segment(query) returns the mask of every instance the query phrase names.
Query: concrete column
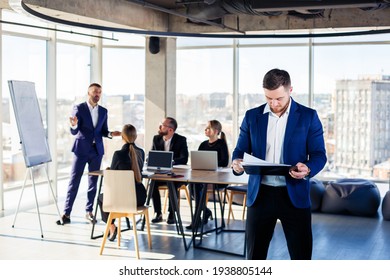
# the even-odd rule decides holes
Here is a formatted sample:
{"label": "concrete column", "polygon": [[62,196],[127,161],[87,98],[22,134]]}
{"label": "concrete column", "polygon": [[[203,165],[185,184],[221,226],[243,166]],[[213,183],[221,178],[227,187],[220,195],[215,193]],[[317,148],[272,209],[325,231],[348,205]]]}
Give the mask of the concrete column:
{"label": "concrete column", "polygon": [[176,38],[160,38],[160,47],[158,53],[152,54],[149,50],[150,37],[146,37],[145,66],[145,147],[145,151],[148,152],[151,147],[153,136],[157,133],[158,125],[165,116],[175,117],[176,113]]}
{"label": "concrete column", "polygon": [[[91,65],[90,70],[90,83],[97,83],[101,84],[102,82],[102,38],[92,37],[92,42],[93,46],[91,48],[91,57],[90,61]],[[102,36],[102,32],[98,31],[93,35]],[[104,85],[102,85],[103,89],[103,99],[104,97]]]}

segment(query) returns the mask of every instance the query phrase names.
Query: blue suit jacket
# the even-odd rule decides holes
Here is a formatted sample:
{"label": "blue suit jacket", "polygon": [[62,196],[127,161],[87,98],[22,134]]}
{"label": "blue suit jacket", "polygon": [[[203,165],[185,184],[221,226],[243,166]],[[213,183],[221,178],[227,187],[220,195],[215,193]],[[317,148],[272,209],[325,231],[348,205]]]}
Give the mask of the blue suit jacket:
{"label": "blue suit jacket", "polygon": [[76,129],[70,129],[71,133],[76,136],[73,146],[72,151],[77,156],[87,155],[92,145],[93,141],[95,141],[98,154],[103,156],[104,152],[104,149],[102,137],[108,137],[109,132],[107,122],[107,109],[101,106],[98,106],[98,121],[96,126],[94,129],[90,111],[86,102],[84,102],[75,106],[73,110],[73,116],[77,116],[78,120],[78,125]]}
{"label": "blue suit jacket", "polygon": [[[285,164],[295,165],[299,162],[305,163],[311,170],[310,176],[312,177],[322,170],[327,160],[324,142],[322,125],[315,110],[304,106],[291,99],[291,105],[286,127],[283,151],[283,158]],[[263,114],[265,103],[264,105],[247,111],[240,128],[240,133],[236,147],[233,153],[232,159],[242,159],[245,152],[259,158],[264,160],[266,155],[266,142],[267,136],[268,114]],[[307,208],[311,206],[310,197],[310,187],[309,180],[300,180],[294,179],[290,176],[286,176],[286,183],[289,196],[294,206],[298,208]],[[254,203],[259,192],[260,184],[262,179],[262,175],[250,175],[248,183],[247,205],[250,206]]]}

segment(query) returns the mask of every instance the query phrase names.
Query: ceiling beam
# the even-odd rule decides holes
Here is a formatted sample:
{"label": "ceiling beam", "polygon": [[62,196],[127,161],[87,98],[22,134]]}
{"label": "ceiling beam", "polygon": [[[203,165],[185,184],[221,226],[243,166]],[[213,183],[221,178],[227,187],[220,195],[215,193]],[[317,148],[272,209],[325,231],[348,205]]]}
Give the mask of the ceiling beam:
{"label": "ceiling beam", "polygon": [[[111,26],[124,28],[177,33],[232,33],[233,30],[238,30],[244,32],[263,32],[267,31],[280,32],[291,30],[305,30],[351,28],[351,27],[364,28],[368,27],[374,29],[378,27],[383,27],[390,28],[390,8],[374,10],[363,10],[359,8],[353,8],[325,10],[322,17],[305,18],[305,19],[283,13],[279,15],[272,16],[239,14],[235,15],[230,14],[223,17],[221,26],[228,27],[213,26],[190,23],[186,18],[151,9],[122,0],[74,0],[70,1],[56,0],[24,0],[23,2],[30,8],[40,13],[49,15],[56,18],[61,18],[72,21],[109,27]],[[309,2],[307,1],[291,1],[294,2]],[[15,0],[8,0],[11,1],[22,2]]]}

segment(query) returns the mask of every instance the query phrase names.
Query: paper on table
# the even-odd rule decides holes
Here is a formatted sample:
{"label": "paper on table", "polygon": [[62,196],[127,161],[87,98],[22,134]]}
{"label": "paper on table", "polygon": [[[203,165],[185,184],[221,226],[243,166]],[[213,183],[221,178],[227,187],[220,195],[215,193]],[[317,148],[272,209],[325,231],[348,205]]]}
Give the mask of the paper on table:
{"label": "paper on table", "polygon": [[173,165],[173,168],[180,169],[190,169],[192,168],[188,165]]}
{"label": "paper on table", "polygon": [[291,166],[286,164],[281,164],[273,163],[260,159],[251,155],[247,153],[244,153],[244,155],[243,162],[240,164],[244,165],[248,165],[265,166]]}

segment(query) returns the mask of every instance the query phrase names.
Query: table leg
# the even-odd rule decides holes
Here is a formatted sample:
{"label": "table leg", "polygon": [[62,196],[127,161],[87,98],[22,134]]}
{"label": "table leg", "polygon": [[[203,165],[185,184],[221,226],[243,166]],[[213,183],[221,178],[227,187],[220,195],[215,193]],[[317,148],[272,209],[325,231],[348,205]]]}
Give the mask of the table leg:
{"label": "table leg", "polygon": [[[155,185],[155,181],[153,180],[148,179],[147,184],[147,196],[146,200],[145,205],[149,206],[150,205],[150,201],[154,190]],[[142,220],[141,228],[142,232],[144,230],[145,222],[145,218],[144,216]]]}
{"label": "table leg", "polygon": [[167,183],[169,190],[169,198],[173,213],[176,226],[178,233],[178,234],[182,235],[182,237],[184,245],[186,251],[189,250],[190,246],[191,246],[192,240],[192,238],[188,245],[187,242],[185,238],[185,234],[181,218],[180,211],[178,203],[177,190],[175,186],[174,182],[167,182]]}
{"label": "table leg", "polygon": [[[94,215],[96,221],[96,219],[99,205],[98,202],[99,196],[101,193],[102,184],[103,180],[103,175],[100,175],[99,178],[99,185],[98,190],[96,196],[95,212]],[[92,228],[91,235],[91,239],[96,239],[104,236],[103,235],[103,234],[96,236],[94,236],[95,225],[96,223],[97,222],[93,223]]]}

